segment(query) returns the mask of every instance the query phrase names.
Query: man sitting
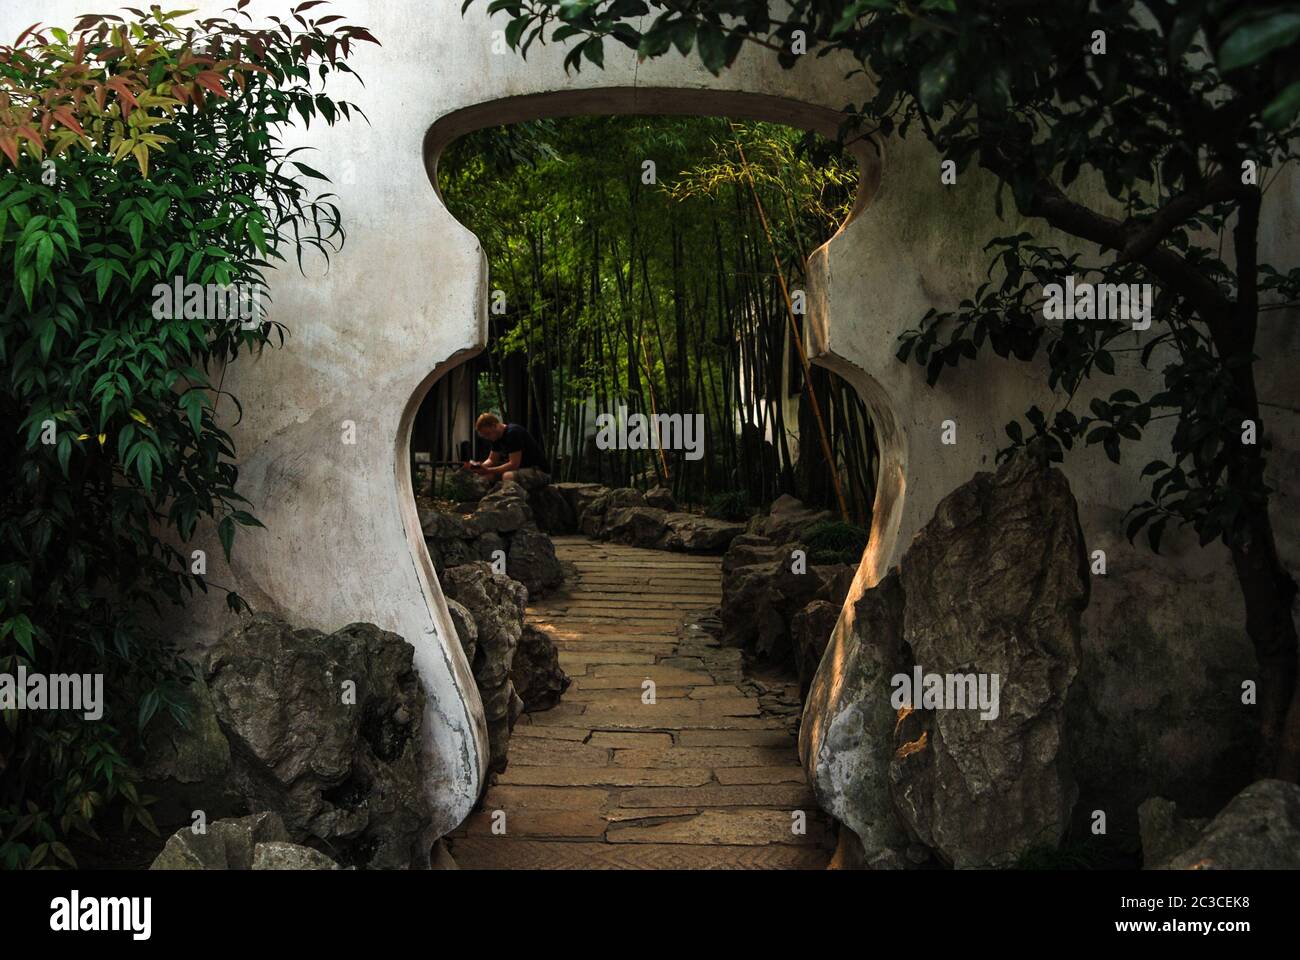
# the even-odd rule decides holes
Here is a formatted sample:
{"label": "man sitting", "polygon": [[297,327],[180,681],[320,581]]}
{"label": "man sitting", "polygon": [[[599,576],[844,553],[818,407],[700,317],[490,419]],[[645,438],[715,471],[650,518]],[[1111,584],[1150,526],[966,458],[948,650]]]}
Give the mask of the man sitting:
{"label": "man sitting", "polygon": [[527,490],[533,490],[550,482],[549,471],[550,467],[542,448],[523,426],[515,424],[505,424],[494,413],[484,412],[476,419],[475,431],[491,444],[491,452],[485,461],[468,461],[464,467],[476,474],[493,480],[512,481],[519,484]]}

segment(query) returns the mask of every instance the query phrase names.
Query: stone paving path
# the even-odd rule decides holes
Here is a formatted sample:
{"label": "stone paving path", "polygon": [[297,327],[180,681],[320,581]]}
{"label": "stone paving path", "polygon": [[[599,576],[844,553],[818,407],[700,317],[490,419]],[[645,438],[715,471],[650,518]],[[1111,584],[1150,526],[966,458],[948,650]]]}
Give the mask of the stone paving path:
{"label": "stone paving path", "polygon": [[[799,767],[793,729],[797,708],[797,684],[767,684],[744,677],[739,650],[723,647],[706,628],[720,599],[720,559],[593,542],[583,537],[555,537],[557,555],[573,568],[564,590],[529,607],[528,620],[555,636],[562,666],[574,680],[559,707],[520,718],[511,738],[508,769],[490,786],[483,804],[449,840],[450,852],[462,868],[551,868],[822,869],[830,859],[833,843]],[[655,703],[643,702],[645,680],[654,681]],[[504,834],[492,832],[499,812],[504,813]],[[806,821],[805,833],[796,834],[797,810]]]}

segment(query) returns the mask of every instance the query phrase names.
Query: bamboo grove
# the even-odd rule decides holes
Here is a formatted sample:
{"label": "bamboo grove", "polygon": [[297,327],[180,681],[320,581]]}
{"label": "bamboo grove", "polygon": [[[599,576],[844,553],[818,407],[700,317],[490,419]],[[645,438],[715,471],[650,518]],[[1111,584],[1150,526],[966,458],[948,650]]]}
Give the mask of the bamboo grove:
{"label": "bamboo grove", "polygon": [[[480,238],[487,258],[494,301],[488,351],[475,362],[475,404],[526,426],[546,447],[556,480],[586,480],[618,486],[667,485],[680,502],[701,504],[717,515],[740,518],[786,492],[833,509],[857,523],[868,522],[874,491],[875,450],[864,405],[849,385],[823,368],[811,368],[811,392],[798,349],[805,264],[809,253],[832,235],[848,214],[856,186],[856,167],[835,145],[788,127],[711,118],[584,117],[481,130],[451,145],[439,164],[439,184],[450,211]],[[680,450],[597,450],[593,439],[597,412],[702,414],[705,425],[704,457],[690,462]],[[448,402],[436,391],[429,402]]]}

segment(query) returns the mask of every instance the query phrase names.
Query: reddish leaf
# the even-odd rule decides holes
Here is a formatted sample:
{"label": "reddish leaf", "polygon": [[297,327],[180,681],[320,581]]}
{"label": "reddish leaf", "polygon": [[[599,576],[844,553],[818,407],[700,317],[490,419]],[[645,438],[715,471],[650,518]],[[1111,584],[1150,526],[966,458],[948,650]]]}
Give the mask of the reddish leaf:
{"label": "reddish leaf", "polygon": [[228,94],[221,82],[220,75],[210,71],[205,71],[199,73],[196,77],[196,82],[211,91],[217,96],[221,98],[228,98]]}
{"label": "reddish leaf", "polygon": [[122,77],[118,76],[108,80],[105,85],[115,91],[122,105],[124,118],[129,115],[130,109],[138,106],[138,102],[126,81]]}
{"label": "reddish leaf", "polygon": [[71,111],[64,107],[59,107],[52,111],[54,118],[66,127],[80,135],[85,136],[85,132]]}
{"label": "reddish leaf", "polygon": [[31,34],[40,26],[39,22],[33,24],[21,33],[12,46],[16,48],[20,47],[25,39]]}
{"label": "reddish leaf", "polygon": [[44,141],[37,131],[29,125],[24,125],[15,131],[16,135],[25,138],[35,145],[40,151],[44,152]]}

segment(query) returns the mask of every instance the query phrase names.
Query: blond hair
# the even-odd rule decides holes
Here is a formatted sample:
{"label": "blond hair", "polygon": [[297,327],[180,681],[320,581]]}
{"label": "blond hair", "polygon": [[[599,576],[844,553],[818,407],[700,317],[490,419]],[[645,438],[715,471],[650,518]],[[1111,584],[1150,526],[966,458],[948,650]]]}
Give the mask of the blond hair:
{"label": "blond hair", "polygon": [[491,412],[483,412],[476,418],[475,427],[476,432],[488,428],[499,426],[502,422],[498,416]]}

